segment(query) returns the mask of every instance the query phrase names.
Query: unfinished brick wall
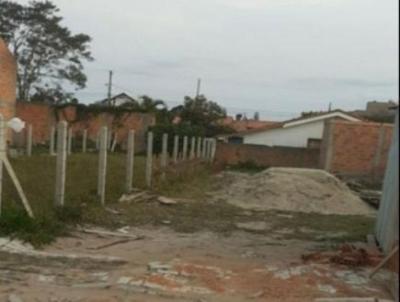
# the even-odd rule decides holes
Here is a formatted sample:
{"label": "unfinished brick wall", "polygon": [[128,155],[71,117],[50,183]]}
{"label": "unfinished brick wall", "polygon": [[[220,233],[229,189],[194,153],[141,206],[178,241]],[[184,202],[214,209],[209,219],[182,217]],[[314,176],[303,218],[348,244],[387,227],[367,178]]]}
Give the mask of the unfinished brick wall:
{"label": "unfinished brick wall", "polygon": [[[145,134],[150,126],[155,125],[155,118],[153,114],[131,112],[127,112],[115,114],[108,112],[88,113],[83,115],[79,114],[77,107],[73,105],[59,108],[42,103],[21,102],[17,102],[17,115],[28,124],[32,124],[33,130],[33,144],[43,144],[48,143],[51,127],[56,125],[57,121],[66,120],[72,129],[75,140],[79,140],[82,135],[84,129],[87,129],[89,140],[95,141],[102,126],[108,126],[112,131],[113,135],[117,134],[117,142],[124,147],[126,142],[129,129],[134,129],[136,133],[135,145],[135,149],[140,152],[145,150]],[[23,146],[25,143],[25,134],[24,132],[15,139],[17,146]]]}
{"label": "unfinished brick wall", "polygon": [[320,151],[318,149],[283,147],[272,147],[261,145],[239,144],[219,143],[217,144],[216,159],[217,164],[226,165],[233,165],[250,161],[260,166],[292,167],[311,168],[319,168],[319,159]]}
{"label": "unfinished brick wall", "polygon": [[321,167],[331,172],[341,174],[359,176],[371,176],[375,178],[382,178],[384,174],[393,132],[393,125],[367,122],[357,122],[331,121],[326,123],[323,138],[321,150]]}
{"label": "unfinished brick wall", "polygon": [[[25,102],[17,102],[16,111],[16,115],[26,123],[26,125],[30,124],[32,125],[33,143],[36,144],[41,143],[45,143],[49,139],[49,135],[51,126],[55,125],[55,117],[53,113],[53,109],[46,104]],[[24,144],[26,133],[26,128],[20,134],[16,134],[14,140],[15,144],[20,146]]]}
{"label": "unfinished brick wall", "polygon": [[16,64],[14,59],[12,55],[8,49],[4,41],[0,37],[0,112],[4,117],[7,121],[8,120],[13,117],[15,113],[16,91]]}

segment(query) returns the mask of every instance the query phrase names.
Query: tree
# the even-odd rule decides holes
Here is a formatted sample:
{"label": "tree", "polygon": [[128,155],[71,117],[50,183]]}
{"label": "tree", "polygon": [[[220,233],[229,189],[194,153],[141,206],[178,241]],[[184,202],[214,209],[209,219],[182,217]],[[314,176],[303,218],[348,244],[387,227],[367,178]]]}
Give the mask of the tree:
{"label": "tree", "polygon": [[166,105],[164,101],[160,100],[155,100],[150,97],[146,95],[144,95],[139,98],[140,103],[139,105],[139,109],[143,112],[156,112],[161,110],[166,109]]}
{"label": "tree", "polygon": [[182,125],[188,125],[192,127],[200,128],[203,133],[208,136],[213,136],[217,134],[222,133],[233,132],[230,128],[220,125],[219,121],[226,117],[226,110],[220,106],[215,102],[208,100],[203,94],[194,98],[189,97],[185,97],[184,104],[181,106],[176,107],[171,110],[174,116],[176,115],[180,116]]}
{"label": "tree", "polygon": [[253,119],[256,121],[259,121],[260,117],[259,112],[255,112],[254,115]]}
{"label": "tree", "polygon": [[12,52],[18,64],[17,80],[18,98],[22,100],[29,100],[34,90],[40,94],[48,92],[62,97],[65,93],[61,85],[66,82],[76,89],[81,89],[85,87],[87,79],[83,71],[83,62],[92,60],[89,44],[92,39],[86,34],[72,34],[70,30],[61,24],[62,18],[58,14],[59,10],[51,1],[31,1],[28,5],[23,5],[10,1],[0,0],[0,36],[5,40]]}
{"label": "tree", "polygon": [[184,102],[183,106],[181,109],[180,116],[184,122],[187,122],[193,125],[200,126],[207,126],[211,124],[215,124],[219,120],[226,117],[226,110],[220,106],[215,102],[208,100],[205,96],[201,95],[200,96],[193,98],[186,96]]}

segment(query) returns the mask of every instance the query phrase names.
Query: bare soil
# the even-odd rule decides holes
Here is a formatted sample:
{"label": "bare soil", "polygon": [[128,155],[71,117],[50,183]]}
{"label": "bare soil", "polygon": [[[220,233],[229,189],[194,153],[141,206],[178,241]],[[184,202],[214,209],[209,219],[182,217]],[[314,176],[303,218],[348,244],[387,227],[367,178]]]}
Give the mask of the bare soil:
{"label": "bare soil", "polygon": [[375,280],[368,280],[367,275],[372,268],[364,267],[356,269],[328,264],[304,264],[301,259],[301,254],[321,249],[319,243],[294,240],[277,240],[272,237],[245,232],[236,232],[228,237],[222,237],[214,233],[206,232],[190,234],[180,234],[165,228],[124,228],[130,234],[144,236],[144,239],[117,244],[98,250],[94,248],[112,243],[121,238],[76,232],[72,237],[61,238],[51,245],[45,248],[45,252],[53,253],[99,255],[118,257],[128,261],[124,264],[108,264],[88,261],[42,260],[25,256],[2,253],[0,265],[0,300],[5,302],[11,293],[26,301],[63,301],[67,302],[88,301],[241,301],[311,301],[315,298],[345,296],[360,297],[373,296],[383,298],[388,298],[382,275]]}
{"label": "bare soil", "polygon": [[224,201],[236,206],[247,209],[264,211],[273,209],[299,212],[328,214],[351,215],[373,215],[376,211],[364,202],[342,182],[334,176],[326,171],[313,169],[283,168],[271,168],[256,174],[249,174],[233,172],[223,172],[220,177],[226,185],[222,186],[215,191],[213,198]]}

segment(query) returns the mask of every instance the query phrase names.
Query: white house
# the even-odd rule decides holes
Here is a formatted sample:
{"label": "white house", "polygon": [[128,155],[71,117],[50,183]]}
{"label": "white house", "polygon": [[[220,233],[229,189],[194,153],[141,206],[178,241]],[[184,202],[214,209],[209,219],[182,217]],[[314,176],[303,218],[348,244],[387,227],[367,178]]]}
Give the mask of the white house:
{"label": "white house", "polygon": [[104,99],[100,101],[99,101],[95,103],[101,105],[106,106],[110,106],[117,107],[125,104],[131,102],[137,102],[133,98],[125,93],[120,93],[120,94],[113,96],[110,100],[108,99]]}
{"label": "white house", "polygon": [[260,145],[277,146],[300,147],[318,147],[322,139],[325,121],[331,119],[339,119],[354,122],[358,122],[360,120],[342,111],[337,110],[310,117],[300,118],[280,123],[270,127],[241,132],[227,136],[227,141],[233,143],[253,144]]}

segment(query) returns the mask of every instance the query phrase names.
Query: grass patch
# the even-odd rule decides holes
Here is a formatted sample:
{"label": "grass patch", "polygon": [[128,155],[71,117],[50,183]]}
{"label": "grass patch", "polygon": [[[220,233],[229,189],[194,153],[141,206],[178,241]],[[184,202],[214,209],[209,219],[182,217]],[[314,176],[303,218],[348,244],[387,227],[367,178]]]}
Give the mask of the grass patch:
{"label": "grass patch", "polygon": [[239,163],[235,165],[231,165],[227,166],[227,169],[231,171],[241,172],[246,173],[254,174],[262,171],[270,167],[266,166],[260,165],[254,161],[248,160],[250,161],[243,162],[239,162]]}
{"label": "grass patch", "polygon": [[[112,216],[100,204],[96,193],[97,183],[98,155],[89,153],[83,154],[76,153],[68,157],[67,162],[65,201],[65,208],[54,208],[54,194],[56,158],[45,154],[37,154],[31,157],[19,157],[12,160],[12,164],[30,203],[36,218],[32,220],[26,216],[10,178],[5,174],[3,186],[3,211],[1,219],[0,230],[0,235],[14,236],[37,245],[48,243],[57,236],[66,232],[70,224],[87,223],[115,227],[124,223],[120,219]],[[207,166],[198,163],[192,164],[179,165],[167,173],[167,181],[161,182],[158,172],[154,172],[154,185],[153,190],[159,194],[176,197],[202,199],[210,182],[210,171]],[[112,153],[108,155],[106,190],[106,206],[113,206],[124,192],[125,182],[125,153]],[[135,156],[134,181],[134,187],[145,188],[145,158],[141,156]],[[154,167],[157,168],[157,160]]]}

